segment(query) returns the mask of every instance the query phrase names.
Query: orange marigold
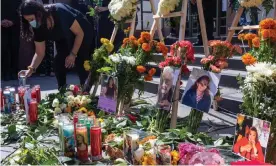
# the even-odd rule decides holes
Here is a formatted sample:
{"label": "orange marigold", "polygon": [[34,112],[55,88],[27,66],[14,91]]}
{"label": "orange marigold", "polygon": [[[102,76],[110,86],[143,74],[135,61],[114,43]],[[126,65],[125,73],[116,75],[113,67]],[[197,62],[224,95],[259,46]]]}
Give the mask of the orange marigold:
{"label": "orange marigold", "polygon": [[136,67],[136,69],[140,74],[145,72],[146,70],[146,68],[144,66],[140,65]]}
{"label": "orange marigold", "polygon": [[150,33],[148,32],[141,32],[140,38],[141,38],[146,41],[150,41],[151,37]]}
{"label": "orange marigold", "polygon": [[151,68],[148,72],[149,77],[150,76],[152,76],[156,73],[156,69],[155,68]]}
{"label": "orange marigold", "polygon": [[253,47],[258,48],[260,47],[260,41],[259,37],[255,37],[252,41]]}
{"label": "orange marigold", "polygon": [[147,43],[143,43],[142,45],[142,49],[147,52],[149,52],[151,49],[150,44]]}
{"label": "orange marigold", "polygon": [[256,36],[257,38],[257,35],[252,33],[249,33],[245,35],[244,38],[246,40],[251,40],[255,38]]}
{"label": "orange marigold", "polygon": [[144,80],[147,81],[152,81],[153,80],[152,76],[146,75],[145,77],[144,75]]}
{"label": "orange marigold", "polygon": [[260,28],[263,29],[275,29],[276,28],[276,24],[275,20],[274,20],[271,18],[267,18],[263,20],[259,23]]}
{"label": "orange marigold", "polygon": [[129,39],[130,41],[134,41],[137,40],[135,36],[130,36]]}
{"label": "orange marigold", "polygon": [[246,34],[242,33],[238,35],[238,39],[240,40],[244,40],[245,35]]}
{"label": "orange marigold", "polygon": [[250,53],[247,53],[243,55],[242,58],[242,62],[246,65],[251,65],[255,63],[256,63],[256,58],[251,55]]}
{"label": "orange marigold", "polygon": [[143,44],[144,43],[144,39],[143,38],[139,38],[138,41],[139,44]]}
{"label": "orange marigold", "polygon": [[124,38],[123,40],[123,44],[127,44],[129,42],[129,38]]}

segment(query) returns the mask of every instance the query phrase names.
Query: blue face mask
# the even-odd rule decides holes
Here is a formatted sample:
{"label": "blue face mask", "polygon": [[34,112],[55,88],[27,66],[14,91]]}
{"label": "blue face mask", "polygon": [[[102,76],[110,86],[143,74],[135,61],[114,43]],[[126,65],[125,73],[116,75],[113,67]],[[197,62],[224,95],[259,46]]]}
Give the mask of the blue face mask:
{"label": "blue face mask", "polygon": [[40,25],[38,24],[36,20],[32,20],[34,21],[29,22],[32,27],[35,28],[39,28]]}

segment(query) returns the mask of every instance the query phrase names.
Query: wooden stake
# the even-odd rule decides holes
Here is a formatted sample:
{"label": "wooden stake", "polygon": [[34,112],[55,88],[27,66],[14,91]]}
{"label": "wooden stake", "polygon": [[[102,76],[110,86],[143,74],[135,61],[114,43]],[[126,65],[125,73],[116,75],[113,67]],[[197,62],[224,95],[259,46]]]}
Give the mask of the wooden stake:
{"label": "wooden stake", "polygon": [[134,35],[135,28],[136,16],[136,12],[138,11],[135,11],[134,14],[134,18],[132,19],[131,26],[130,25],[131,29],[130,27],[129,37]]}
{"label": "wooden stake", "polygon": [[[180,73],[177,80],[175,89],[173,99],[172,110],[171,121],[170,128],[176,128],[177,120],[178,109],[179,95],[180,88],[181,74],[181,67],[180,69]],[[181,16],[181,17],[179,33],[179,41],[184,40],[185,37],[186,21],[188,1],[187,0],[183,0],[182,4],[182,8],[181,12],[185,13]]]}
{"label": "wooden stake", "polygon": [[204,16],[202,4],[202,0],[197,0],[197,4],[196,2],[197,5],[198,13],[200,25],[201,33],[204,49],[205,56],[208,56],[209,55],[208,40],[206,30],[206,28]]}
{"label": "wooden stake", "polygon": [[[243,7],[239,7],[239,8],[236,14],[232,23],[231,27],[237,27],[239,21],[242,14],[244,10],[244,8]],[[235,32],[234,30],[230,30],[228,33],[227,39],[225,39],[229,42],[231,42],[233,36]]]}
{"label": "wooden stake", "polygon": [[113,43],[115,39],[118,29],[118,25],[116,23],[115,26],[113,30],[112,35],[110,39],[110,42]]}
{"label": "wooden stake", "polygon": [[[164,39],[161,29],[160,24],[160,18],[155,18],[152,26],[150,32],[151,35],[151,39],[153,39],[156,29],[157,29],[158,34],[160,42],[161,40],[161,43]],[[156,11],[157,12],[155,8],[153,0],[150,0],[151,7],[153,15],[156,15]]]}

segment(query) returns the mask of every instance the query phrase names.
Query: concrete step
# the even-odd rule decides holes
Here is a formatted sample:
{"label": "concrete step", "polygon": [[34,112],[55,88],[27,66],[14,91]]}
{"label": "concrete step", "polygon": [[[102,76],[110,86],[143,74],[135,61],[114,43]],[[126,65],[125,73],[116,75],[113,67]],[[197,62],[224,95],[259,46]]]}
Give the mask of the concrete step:
{"label": "concrete step", "polygon": [[[227,114],[234,115],[241,112],[239,106],[242,102],[242,93],[238,89],[226,87],[224,86],[220,86],[223,100],[220,102],[219,103],[219,111],[221,111]],[[145,92],[156,94],[158,93],[158,86],[160,82],[160,77],[154,77],[152,81],[146,82],[144,88]],[[182,84],[183,83],[180,89],[180,100],[185,90],[186,84],[187,84],[187,80],[182,80]]]}
{"label": "concrete step", "polygon": [[[244,78],[246,75],[247,74],[246,71],[242,71],[234,70],[226,69],[228,70],[222,70],[221,75],[221,79],[219,84],[220,86],[224,86],[226,87],[238,89],[239,87],[238,81],[237,80],[237,76],[239,76],[239,75]],[[148,69],[153,67],[154,68],[156,69],[156,73],[155,76],[160,77],[161,73],[161,70],[156,63],[149,63],[148,66],[146,66]],[[193,68],[197,68],[199,69],[202,67],[196,66],[188,65],[189,70],[192,71]],[[184,75],[186,76],[182,76],[182,80],[188,80],[189,76],[190,75]]]}
{"label": "concrete step", "polygon": [[[233,56],[232,58],[228,59],[228,63],[229,65],[227,69],[236,70],[246,71],[246,67],[241,60],[241,56]],[[202,66],[200,62],[201,59],[205,57],[205,55],[201,54],[195,54],[195,61],[192,65],[198,66]],[[164,58],[162,54],[154,54],[154,60],[155,62],[159,62],[164,61]]]}

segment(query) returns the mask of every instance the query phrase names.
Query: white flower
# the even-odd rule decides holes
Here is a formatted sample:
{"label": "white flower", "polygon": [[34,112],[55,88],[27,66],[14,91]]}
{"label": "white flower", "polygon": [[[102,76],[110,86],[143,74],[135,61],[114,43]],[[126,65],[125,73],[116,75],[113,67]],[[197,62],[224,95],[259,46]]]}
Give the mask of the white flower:
{"label": "white flower", "polygon": [[75,105],[74,101],[70,101],[69,103],[68,101],[68,106],[70,107],[74,107]]}
{"label": "white flower", "polygon": [[52,107],[56,107],[54,108],[59,107],[59,100],[57,98],[53,100]]}
{"label": "white flower", "polygon": [[81,99],[81,105],[83,105],[87,104],[87,99],[84,95]]}
{"label": "white flower", "polygon": [[74,99],[74,103],[77,104],[81,104],[81,101],[79,97],[75,97]]}
{"label": "white flower", "polygon": [[122,59],[128,64],[133,65],[131,66],[135,65],[136,61],[136,58],[132,56],[122,56]]}
{"label": "white flower", "polygon": [[113,54],[109,56],[110,60],[115,63],[117,63],[121,62],[121,55],[119,54]]}
{"label": "white flower", "polygon": [[111,17],[116,21],[120,21],[126,18],[133,16],[135,9],[136,11],[137,5],[137,0],[111,0],[108,6],[108,8],[110,12]]}
{"label": "white flower", "polygon": [[61,110],[62,110],[66,109],[67,105],[63,103],[63,104],[60,105]]}
{"label": "white flower", "polygon": [[58,107],[56,107],[54,111],[56,115],[57,114],[62,113],[61,109]]}
{"label": "white flower", "polygon": [[89,98],[88,97],[87,102],[88,104],[92,102],[93,101]]}
{"label": "white flower", "polygon": [[175,10],[175,9],[179,4],[179,0],[160,0],[158,4],[158,9],[157,14],[160,15],[166,15],[170,13],[170,12]]}
{"label": "white flower", "polygon": [[70,91],[69,91],[65,93],[65,96],[67,97],[74,94]]}
{"label": "white flower", "polygon": [[69,88],[72,92],[73,91],[75,86],[74,85],[70,85]]}
{"label": "white flower", "polygon": [[75,96],[71,95],[67,97],[67,102],[74,101],[74,97]]}

